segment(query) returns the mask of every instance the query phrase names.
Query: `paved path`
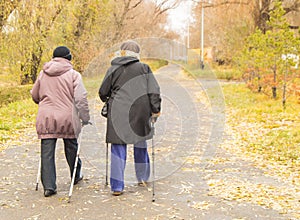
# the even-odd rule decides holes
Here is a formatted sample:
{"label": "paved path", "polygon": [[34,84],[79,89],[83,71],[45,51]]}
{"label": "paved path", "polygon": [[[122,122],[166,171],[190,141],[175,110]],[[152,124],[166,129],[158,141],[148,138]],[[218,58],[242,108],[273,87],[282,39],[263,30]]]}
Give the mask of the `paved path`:
{"label": "paved path", "polygon": [[[163,97],[163,106],[162,115],[156,125],[155,148],[155,164],[156,168],[155,195],[156,202],[152,202],[152,184],[148,187],[141,187],[136,185],[133,168],[132,148],[128,148],[128,160],[126,170],[126,184],[125,193],[119,197],[113,197],[110,193],[109,187],[105,187],[105,146],[104,141],[105,121],[99,114],[102,105],[96,96],[90,103],[92,118],[94,125],[85,127],[81,144],[81,156],[83,163],[84,180],[74,188],[71,204],[66,202],[70,181],[67,165],[63,152],[62,141],[58,142],[56,154],[58,194],[49,198],[44,198],[41,183],[39,191],[35,191],[35,184],[39,158],[39,142],[33,129],[28,131],[27,140],[23,146],[12,145],[0,154],[1,169],[0,196],[0,219],[111,219],[226,219],[289,219],[289,213],[280,215],[280,211],[255,203],[233,197],[231,188],[219,190],[224,185],[238,187],[236,183],[241,183],[240,188],[241,193],[248,191],[244,188],[244,182],[255,184],[283,184],[280,180],[267,176],[260,170],[247,161],[232,155],[218,145],[224,140],[231,141],[229,134],[223,132],[226,127],[223,123],[224,117],[223,101],[221,97],[208,98],[213,92],[219,90],[218,84],[212,81],[197,81],[182,75],[179,66],[170,65],[161,69],[156,76],[161,86]],[[148,148],[151,154],[151,141]],[[212,104],[212,99],[218,101]]]}

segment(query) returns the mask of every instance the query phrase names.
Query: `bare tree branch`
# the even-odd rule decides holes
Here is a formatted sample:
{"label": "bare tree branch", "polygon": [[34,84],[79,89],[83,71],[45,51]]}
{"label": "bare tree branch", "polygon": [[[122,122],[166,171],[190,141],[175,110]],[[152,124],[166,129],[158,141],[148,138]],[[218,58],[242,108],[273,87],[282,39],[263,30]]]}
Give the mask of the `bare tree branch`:
{"label": "bare tree branch", "polygon": [[179,0],[174,1],[166,0],[160,1],[158,2],[157,0],[155,1],[156,5],[154,12],[154,14],[153,18],[152,23],[155,23],[161,15],[172,9],[174,9],[178,7],[180,5],[181,1]]}
{"label": "bare tree branch", "polygon": [[[135,9],[141,4],[143,3],[143,0],[139,0],[132,5],[130,4],[134,1],[130,0],[123,0],[123,6],[121,11],[121,15],[116,12],[113,13],[114,19],[114,21],[116,25],[116,31],[115,35],[113,39],[113,42],[118,41],[120,37],[123,30],[124,26],[126,26],[127,20],[130,20],[135,18],[137,16],[134,16],[128,17],[129,12]],[[115,0],[116,4],[118,4],[116,0]]]}
{"label": "bare tree branch", "polygon": [[223,2],[217,3],[210,3],[209,5],[208,0],[191,0],[192,2],[199,3],[204,3],[203,7],[217,7],[222,5],[231,4],[238,4],[247,5],[252,1],[250,0],[224,0]]}
{"label": "bare tree branch", "polygon": [[287,14],[294,11],[297,12],[299,12],[300,8],[300,0],[295,1],[292,5],[291,5],[288,7],[284,7],[284,9],[286,13]]}
{"label": "bare tree branch", "polygon": [[235,0],[224,0],[224,1],[219,3],[205,4],[202,6],[205,8],[218,7],[224,5],[234,4],[245,5],[249,5],[251,1],[252,0],[245,1],[247,0],[242,1],[242,0],[237,1],[239,0],[233,1]]}
{"label": "bare tree branch", "polygon": [[129,10],[131,10],[139,6],[142,2],[142,0],[139,0],[138,2],[128,9]]}

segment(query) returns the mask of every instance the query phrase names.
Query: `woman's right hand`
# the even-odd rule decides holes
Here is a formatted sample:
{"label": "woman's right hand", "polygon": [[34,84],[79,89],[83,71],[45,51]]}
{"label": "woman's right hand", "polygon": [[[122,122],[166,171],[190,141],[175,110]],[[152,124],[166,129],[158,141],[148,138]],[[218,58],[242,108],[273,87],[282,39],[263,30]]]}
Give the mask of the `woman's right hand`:
{"label": "woman's right hand", "polygon": [[155,123],[156,122],[158,117],[159,117],[161,113],[159,112],[157,113],[152,113],[151,120],[152,123]]}

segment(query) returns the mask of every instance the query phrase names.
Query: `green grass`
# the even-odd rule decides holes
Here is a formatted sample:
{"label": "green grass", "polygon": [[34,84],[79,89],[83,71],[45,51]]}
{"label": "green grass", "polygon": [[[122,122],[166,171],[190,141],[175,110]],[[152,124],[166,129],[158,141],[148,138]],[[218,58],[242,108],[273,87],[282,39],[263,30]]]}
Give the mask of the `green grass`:
{"label": "green grass", "polygon": [[96,95],[98,98],[98,91],[99,89],[104,76],[104,73],[102,76],[96,77],[84,77],[83,80],[85,87],[88,93],[88,98],[94,98]]}
{"label": "green grass", "polygon": [[1,63],[1,60],[0,62],[0,87],[11,86],[9,87],[15,86],[19,84],[19,77],[13,74],[10,74],[7,67],[5,69],[4,64]]}
{"label": "green grass", "polygon": [[33,85],[25,85],[23,86],[4,86],[0,87],[0,107],[17,101],[27,99],[31,97],[30,93],[30,89],[31,91]]}
{"label": "green grass", "polygon": [[285,164],[291,161],[300,159],[300,117],[299,113],[300,105],[295,97],[290,97],[287,101],[287,107],[284,111],[280,100],[275,100],[263,94],[251,92],[244,84],[231,84],[223,86],[223,90],[225,97],[226,105],[230,113],[228,120],[229,124],[239,133],[246,144],[244,144],[244,150],[250,153],[258,154],[268,160],[277,161]]}
{"label": "green grass", "polygon": [[5,144],[5,142],[9,140],[18,138],[19,135],[26,132],[26,129],[30,127],[32,128],[34,126],[37,109],[37,105],[30,99],[25,99],[23,100],[17,101],[0,108],[0,146]]}
{"label": "green grass", "polygon": [[4,67],[0,75],[0,151],[6,148],[6,142],[10,140],[17,140],[21,135],[25,134],[27,128],[32,128],[35,123],[35,118],[37,110],[37,106],[31,99],[30,91],[33,85],[18,86],[19,80],[20,79],[15,76],[4,71]]}
{"label": "green grass", "polygon": [[168,61],[164,60],[152,59],[146,59],[141,61],[149,65],[151,69],[153,72],[162,67],[166,65],[168,65]]}
{"label": "green grass", "polygon": [[30,91],[33,85],[17,86],[9,86],[10,84],[14,84],[13,82],[9,83],[5,81],[0,88],[0,150],[5,148],[5,143],[10,140],[18,139],[19,136],[25,133],[27,128],[34,126],[35,121],[35,117],[37,110],[37,106],[31,99]]}
{"label": "green grass", "polygon": [[242,78],[242,73],[239,71],[231,69],[215,69],[214,72],[215,74],[218,79],[229,80],[241,80]]}
{"label": "green grass", "polygon": [[223,80],[236,80],[241,81],[242,79],[242,73],[239,71],[228,67],[224,68],[216,67],[211,67],[207,62],[205,65],[204,69],[200,69],[198,65],[193,64],[193,65],[182,62],[176,62],[184,68],[188,75],[195,76],[193,77],[200,78],[216,79]]}

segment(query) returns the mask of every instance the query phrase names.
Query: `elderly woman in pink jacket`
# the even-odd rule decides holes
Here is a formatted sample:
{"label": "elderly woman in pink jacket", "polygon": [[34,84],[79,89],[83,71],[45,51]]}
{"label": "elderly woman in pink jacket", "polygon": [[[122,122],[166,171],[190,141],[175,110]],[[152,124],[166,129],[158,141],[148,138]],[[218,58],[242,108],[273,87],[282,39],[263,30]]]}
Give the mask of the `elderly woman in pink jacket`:
{"label": "elderly woman in pink jacket", "polygon": [[[35,103],[39,105],[36,123],[36,128],[39,140],[41,138],[41,178],[44,189],[44,196],[48,197],[57,193],[55,159],[55,150],[57,138],[62,138],[64,142],[64,147],[66,159],[70,169],[71,176],[72,177],[78,147],[77,138],[81,130],[81,126],[87,124],[90,119],[87,97],[87,93],[82,80],[80,73],[74,70],[71,62],[72,56],[69,49],[64,46],[58,46],[53,53],[53,59],[45,64],[36,81],[31,92],[32,98]],[[74,184],[77,184],[83,177],[81,173],[81,161],[78,157],[78,161]]]}

